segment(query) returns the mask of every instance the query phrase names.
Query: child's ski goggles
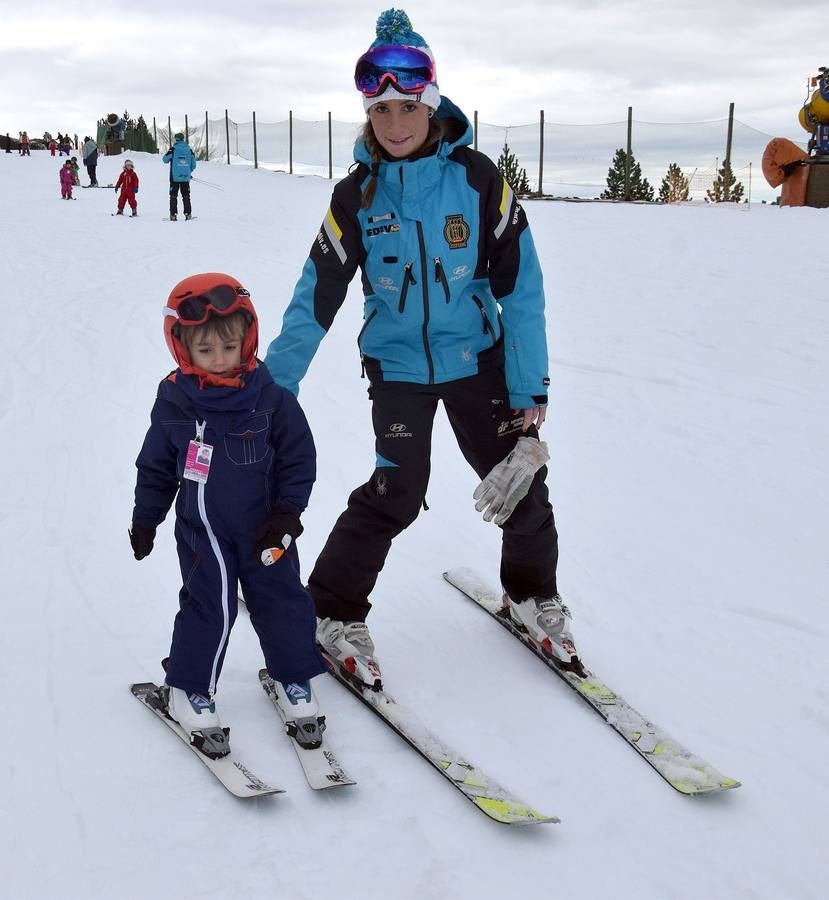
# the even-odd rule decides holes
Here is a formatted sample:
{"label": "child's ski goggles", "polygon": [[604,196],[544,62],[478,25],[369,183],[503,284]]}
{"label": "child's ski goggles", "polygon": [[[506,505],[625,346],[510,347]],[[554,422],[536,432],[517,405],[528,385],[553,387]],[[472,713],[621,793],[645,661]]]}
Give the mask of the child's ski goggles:
{"label": "child's ski goggles", "polygon": [[183,323],[190,325],[200,325],[206,322],[211,312],[224,316],[229,315],[240,309],[248,309],[250,293],[242,287],[232,287],[228,285],[219,285],[202,294],[188,297],[177,304],[175,309],[167,308],[167,313],[175,316]]}
{"label": "child's ski goggles", "polygon": [[410,94],[422,93],[426,87],[435,82],[435,66],[430,56],[422,50],[413,47],[396,45],[384,45],[372,49],[361,56],[356,65],[354,78],[357,89],[367,97],[373,97],[381,93],[389,82],[400,92]]}

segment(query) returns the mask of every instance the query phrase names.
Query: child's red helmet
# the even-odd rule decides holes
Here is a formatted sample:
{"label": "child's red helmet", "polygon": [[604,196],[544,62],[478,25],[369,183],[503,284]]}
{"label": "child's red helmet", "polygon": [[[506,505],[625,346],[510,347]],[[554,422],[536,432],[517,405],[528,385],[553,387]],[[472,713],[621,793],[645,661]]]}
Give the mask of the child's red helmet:
{"label": "child's red helmet", "polygon": [[211,315],[224,316],[240,311],[245,312],[249,326],[241,349],[242,371],[252,371],[256,368],[258,345],[258,319],[249,293],[235,278],[223,273],[202,273],[185,278],[172,289],[164,310],[164,334],[167,345],[177,364],[185,374],[202,374],[201,370],[193,366],[190,356],[180,338],[181,327],[203,324]]}

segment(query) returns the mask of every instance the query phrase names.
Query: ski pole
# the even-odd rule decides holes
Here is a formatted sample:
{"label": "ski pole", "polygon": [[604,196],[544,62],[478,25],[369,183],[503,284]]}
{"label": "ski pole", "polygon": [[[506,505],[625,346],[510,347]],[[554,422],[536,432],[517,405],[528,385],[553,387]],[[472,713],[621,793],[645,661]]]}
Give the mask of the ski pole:
{"label": "ski pole", "polygon": [[224,191],[224,188],[219,185],[211,183],[195,177],[192,177],[191,180],[204,185],[209,186],[215,189]]}

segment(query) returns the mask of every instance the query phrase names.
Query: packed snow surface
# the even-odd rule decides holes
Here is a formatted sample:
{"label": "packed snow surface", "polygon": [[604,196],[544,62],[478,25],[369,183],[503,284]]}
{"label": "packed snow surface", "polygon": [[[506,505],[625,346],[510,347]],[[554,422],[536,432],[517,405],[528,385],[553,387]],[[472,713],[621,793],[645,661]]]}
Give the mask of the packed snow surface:
{"label": "packed snow surface", "polygon": [[[828,468],[829,308],[825,210],[525,202],[545,275],[552,382],[545,436],[552,454],[548,480],[560,534],[559,581],[583,659],[606,683],[687,747],[743,784],[719,796],[690,799],[676,793],[540,662],[440,577],[446,568],[469,565],[497,588],[499,533],[473,510],[476,478],[460,455],[441,410],[436,424],[427,511],[396,541],[374,594],[370,623],[389,692],[418,713],[432,731],[503,785],[562,824],[517,829],[492,823],[328,675],[316,679],[330,744],[358,785],[334,792],[312,793],[257,677],[262,657],[247,616],[239,615],[216,699],[239,758],[285,795],[237,801],[128,692],[130,682],[161,679],[180,582],[170,519],[160,528],[152,556],[136,563],[127,539],[137,456],[158,382],[174,366],[163,341],[161,307],[174,283],[198,271],[227,271],[247,285],[259,310],[263,353],[281,318],[328,203],[332,182],[216,162],[198,165],[193,193],[194,222],[167,222],[167,170],[156,155],[132,154],[141,181],[138,218],[113,218],[115,191],[76,189],[73,202],[60,200],[57,159],[36,151],[29,159],[0,153],[0,264],[8,342],[0,366],[3,492],[0,507],[0,568],[4,584],[0,655],[4,742],[0,796],[2,894],[10,900],[124,900],[197,896],[203,900],[562,897],[577,900],[820,900],[827,895],[829,780]],[[363,311],[357,278],[299,393],[317,441],[319,472],[299,546],[306,574],[352,489],[371,474],[374,458],[370,411],[355,342]],[[98,168],[101,184],[115,182],[122,161],[105,157]]]}

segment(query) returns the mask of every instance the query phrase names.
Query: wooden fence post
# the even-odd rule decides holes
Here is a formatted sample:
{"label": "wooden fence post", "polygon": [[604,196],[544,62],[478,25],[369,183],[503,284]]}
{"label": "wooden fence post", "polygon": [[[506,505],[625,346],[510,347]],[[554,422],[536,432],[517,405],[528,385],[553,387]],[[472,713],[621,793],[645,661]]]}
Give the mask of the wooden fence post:
{"label": "wooden fence post", "polygon": [[725,165],[730,166],[731,164],[731,155],[733,131],[734,109],[734,104],[732,101],[729,107],[726,150]]}
{"label": "wooden fence post", "polygon": [[258,168],[258,156],[257,141],[256,118],[256,114],[254,109],[253,114],[253,129],[254,151],[254,169]]}
{"label": "wooden fence post", "polygon": [[624,198],[627,202],[631,200],[631,186],[630,182],[631,178],[632,135],[632,107],[628,107],[627,134],[627,153],[625,167],[625,191]]}
{"label": "wooden fence post", "polygon": [[226,108],[225,112],[226,138],[227,163],[229,166],[231,162],[230,157],[229,129],[229,122],[228,111]]}
{"label": "wooden fence post", "polygon": [[543,168],[544,146],[544,110],[540,110],[540,139],[539,162],[538,193],[539,197],[543,196]]}

